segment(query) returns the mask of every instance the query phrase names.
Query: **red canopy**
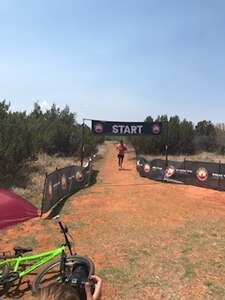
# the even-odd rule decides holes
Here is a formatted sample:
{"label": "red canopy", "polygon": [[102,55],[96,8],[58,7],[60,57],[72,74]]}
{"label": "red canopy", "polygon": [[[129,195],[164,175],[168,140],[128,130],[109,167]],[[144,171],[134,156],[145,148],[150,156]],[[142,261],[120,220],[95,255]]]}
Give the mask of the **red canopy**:
{"label": "red canopy", "polygon": [[22,222],[38,216],[38,209],[24,198],[8,190],[2,189],[0,189],[0,229]]}

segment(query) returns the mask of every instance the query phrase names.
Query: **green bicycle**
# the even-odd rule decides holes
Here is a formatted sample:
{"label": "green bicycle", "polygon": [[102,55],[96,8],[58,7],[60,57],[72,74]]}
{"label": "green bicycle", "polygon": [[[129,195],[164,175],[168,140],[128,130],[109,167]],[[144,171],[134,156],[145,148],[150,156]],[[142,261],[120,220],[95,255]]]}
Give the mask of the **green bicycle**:
{"label": "green bicycle", "polygon": [[[31,288],[33,293],[37,293],[40,288],[53,282],[60,281],[65,281],[65,278],[69,277],[73,269],[76,264],[80,264],[84,265],[87,271],[87,278],[94,274],[95,268],[93,263],[90,259],[76,254],[72,252],[72,243],[68,240],[68,235],[71,237],[68,232],[68,228],[64,226],[59,222],[60,227],[65,239],[65,243],[59,247],[50,251],[45,252],[35,255],[23,256],[24,254],[33,250],[31,247],[24,248],[18,246],[14,248],[15,254],[13,255],[8,254],[8,252],[3,252],[0,258],[0,286],[2,286],[4,292],[9,290],[12,285],[18,280],[20,280],[26,275],[30,274],[39,267],[44,265],[55,258],[60,256],[60,259],[49,264],[40,272],[36,276],[32,284]],[[66,248],[70,249],[69,250],[69,256],[65,252]]]}

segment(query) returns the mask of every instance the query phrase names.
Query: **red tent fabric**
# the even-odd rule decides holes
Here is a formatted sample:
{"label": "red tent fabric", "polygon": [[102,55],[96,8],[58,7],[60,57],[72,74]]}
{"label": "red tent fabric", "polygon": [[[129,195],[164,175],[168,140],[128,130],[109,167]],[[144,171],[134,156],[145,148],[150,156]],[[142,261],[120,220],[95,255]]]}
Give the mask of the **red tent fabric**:
{"label": "red tent fabric", "polygon": [[6,227],[17,224],[18,223],[23,222],[32,218],[39,216],[38,211],[38,209],[24,198],[18,195],[11,191],[3,189],[0,189],[0,229],[6,228]]}

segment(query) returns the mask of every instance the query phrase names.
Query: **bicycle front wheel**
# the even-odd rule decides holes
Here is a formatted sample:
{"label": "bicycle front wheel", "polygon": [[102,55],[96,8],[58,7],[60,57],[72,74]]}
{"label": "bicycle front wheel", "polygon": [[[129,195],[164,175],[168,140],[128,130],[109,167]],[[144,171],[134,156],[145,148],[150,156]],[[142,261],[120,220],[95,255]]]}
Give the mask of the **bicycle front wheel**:
{"label": "bicycle front wheel", "polygon": [[3,263],[5,264],[0,264],[0,296],[2,296],[8,288],[9,284],[5,282],[5,278],[6,278],[9,272],[9,267],[7,263]]}
{"label": "bicycle front wheel", "polygon": [[4,284],[4,280],[7,275],[8,275],[9,271],[9,267],[7,263],[2,263],[4,264],[0,264],[0,285],[3,284]]}
{"label": "bicycle front wheel", "polygon": [[[60,260],[50,264],[39,273],[36,277],[32,285],[32,291],[34,294],[38,293],[40,289],[54,282],[59,282],[61,281],[60,274],[60,268],[61,260]],[[77,263],[84,263],[87,267],[89,271],[89,273],[88,277],[89,277],[94,274],[95,270],[94,263],[88,258],[82,256],[76,255],[72,256],[68,256],[66,259],[66,264],[65,275],[71,275],[72,270],[74,265]]]}

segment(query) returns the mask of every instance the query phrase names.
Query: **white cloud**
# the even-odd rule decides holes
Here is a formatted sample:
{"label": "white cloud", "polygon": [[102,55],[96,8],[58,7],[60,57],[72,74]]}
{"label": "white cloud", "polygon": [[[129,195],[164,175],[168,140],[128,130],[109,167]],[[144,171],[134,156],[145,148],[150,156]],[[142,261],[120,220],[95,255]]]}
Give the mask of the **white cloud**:
{"label": "white cloud", "polygon": [[51,107],[51,105],[45,100],[40,103],[39,104],[40,106],[42,111],[45,111],[50,109]]}

